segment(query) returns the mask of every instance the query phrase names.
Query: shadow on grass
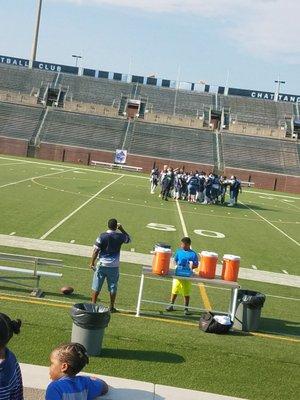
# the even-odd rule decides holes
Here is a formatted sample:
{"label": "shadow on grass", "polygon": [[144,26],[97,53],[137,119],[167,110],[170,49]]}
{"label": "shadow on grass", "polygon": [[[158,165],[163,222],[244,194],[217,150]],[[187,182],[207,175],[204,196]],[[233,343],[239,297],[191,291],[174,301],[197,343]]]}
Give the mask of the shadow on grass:
{"label": "shadow on grass", "polygon": [[266,333],[270,333],[282,335],[300,336],[300,322],[283,320],[270,318],[261,318],[261,322],[260,324],[259,331],[262,331]]}
{"label": "shadow on grass", "polygon": [[231,208],[246,210],[244,211],[249,211],[249,207],[250,208],[253,210],[259,211],[268,210],[275,211],[279,211],[272,208],[270,209],[271,208],[262,207],[256,204],[250,203],[252,204],[243,204],[239,203],[235,206]]}
{"label": "shadow on grass", "polygon": [[185,358],[180,355],[173,353],[161,351],[150,351],[142,350],[124,349],[120,349],[104,348],[101,352],[101,357],[117,359],[129,360],[154,362],[167,363],[177,364],[185,362]]}

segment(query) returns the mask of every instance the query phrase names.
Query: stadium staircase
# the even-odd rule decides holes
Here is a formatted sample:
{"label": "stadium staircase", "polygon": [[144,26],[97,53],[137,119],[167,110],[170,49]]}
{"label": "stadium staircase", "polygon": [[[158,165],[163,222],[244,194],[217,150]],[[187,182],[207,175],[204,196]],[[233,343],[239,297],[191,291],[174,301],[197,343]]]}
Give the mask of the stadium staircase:
{"label": "stadium staircase", "polygon": [[128,119],[125,125],[125,133],[121,148],[127,150],[127,149],[130,145],[133,134],[134,128],[134,121],[130,119]]}

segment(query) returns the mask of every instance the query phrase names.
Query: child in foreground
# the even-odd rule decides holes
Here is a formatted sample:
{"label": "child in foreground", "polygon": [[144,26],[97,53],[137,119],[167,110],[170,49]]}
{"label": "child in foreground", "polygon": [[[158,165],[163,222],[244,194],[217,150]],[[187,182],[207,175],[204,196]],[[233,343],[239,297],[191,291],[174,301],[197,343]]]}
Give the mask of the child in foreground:
{"label": "child in foreground", "polygon": [[78,376],[77,374],[88,364],[89,360],[85,347],[77,343],[70,343],[58,346],[57,348],[53,350],[50,356],[50,377],[52,381],[49,385],[46,392],[46,400],[63,400],[67,399],[86,400],[92,400],[100,396],[105,395],[108,391],[108,385],[102,380],[85,376]]}
{"label": "child in foreground", "polygon": [[20,367],[14,354],[6,347],[13,335],[14,334],[18,334],[20,332],[21,322],[20,320],[12,321],[7,315],[0,313],[0,399],[3,400],[23,400],[23,386],[21,372]]}

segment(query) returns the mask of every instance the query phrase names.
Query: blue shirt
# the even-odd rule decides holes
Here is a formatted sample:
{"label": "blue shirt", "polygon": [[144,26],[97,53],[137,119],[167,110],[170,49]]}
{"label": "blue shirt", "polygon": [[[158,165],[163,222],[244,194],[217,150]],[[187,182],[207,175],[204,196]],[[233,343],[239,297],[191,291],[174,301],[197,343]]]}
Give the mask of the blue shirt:
{"label": "blue shirt", "polygon": [[98,255],[99,261],[99,266],[114,267],[119,267],[121,246],[125,243],[130,243],[131,240],[129,235],[120,232],[108,230],[108,231],[103,233],[97,238],[95,243],[95,247],[100,250]]}
{"label": "blue shirt", "polygon": [[14,354],[10,350],[6,349],[5,352],[5,358],[0,364],[0,400],[23,400],[23,388],[21,372],[20,367],[18,363]]}
{"label": "blue shirt", "polygon": [[63,377],[57,380],[50,383],[47,388],[45,400],[93,400],[99,396],[103,393],[104,385],[102,381],[98,379],[93,379],[89,377],[85,376],[77,376],[73,377]]}
{"label": "blue shirt", "polygon": [[179,249],[177,249],[175,253],[174,258],[175,261],[177,266],[183,268],[189,268],[189,262],[193,262],[193,266],[198,266],[198,257],[196,252],[191,249],[187,250]]}

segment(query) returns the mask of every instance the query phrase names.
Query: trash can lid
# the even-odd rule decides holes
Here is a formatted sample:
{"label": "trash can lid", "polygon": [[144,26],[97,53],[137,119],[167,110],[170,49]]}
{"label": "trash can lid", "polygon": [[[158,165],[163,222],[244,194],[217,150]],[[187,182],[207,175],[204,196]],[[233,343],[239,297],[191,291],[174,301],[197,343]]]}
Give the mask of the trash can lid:
{"label": "trash can lid", "polygon": [[224,254],[223,259],[224,260],[239,260],[241,259],[240,256],[233,255],[229,254]]}
{"label": "trash can lid", "polygon": [[205,257],[218,258],[218,254],[214,252],[208,251],[202,251],[200,254],[201,257]]}

